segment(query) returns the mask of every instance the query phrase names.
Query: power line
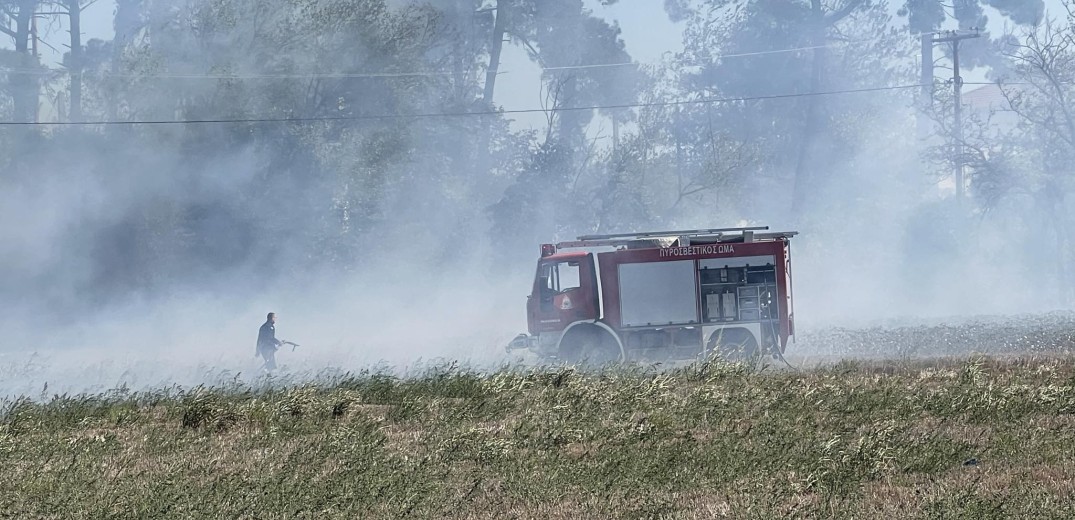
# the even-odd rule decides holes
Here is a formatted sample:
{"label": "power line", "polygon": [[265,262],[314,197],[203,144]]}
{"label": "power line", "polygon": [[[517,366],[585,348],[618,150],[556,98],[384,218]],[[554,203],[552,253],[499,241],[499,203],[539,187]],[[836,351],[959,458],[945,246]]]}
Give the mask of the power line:
{"label": "power line", "polygon": [[22,122],[0,121],[0,126],[38,126],[151,125],[202,124],[284,123],[297,123],[341,121],[444,118],[540,113],[660,107],[770,100],[899,90],[923,87],[919,84],[839,90],[810,93],[799,93],[727,98],[705,98],[685,100],[607,105],[595,105],[580,107],[562,107],[546,109],[523,109],[492,111],[462,112],[433,112],[409,114],[397,114],[284,118],[244,118],[222,119],[117,121],[75,122]]}
{"label": "power line", "polygon": [[[840,45],[845,45],[870,42],[874,40],[862,40],[858,41],[835,42],[828,44],[772,50],[740,53],[735,53],[718,55],[711,57],[712,61],[730,58],[746,57],[786,53],[797,52],[832,47]],[[635,65],[656,65],[654,64],[645,64],[634,62],[620,62],[616,63],[549,67],[542,68],[546,71],[570,70],[596,68],[617,67]]]}
{"label": "power line", "polygon": [[[225,73],[158,73],[136,74],[101,72],[96,76],[120,79],[140,79],[144,78],[163,79],[205,79],[216,80],[239,79],[343,79],[430,77],[457,75],[457,71],[412,71],[410,72],[375,72],[341,73],[326,72],[296,73],[229,74]],[[788,53],[862,43],[867,43],[873,40],[862,40],[858,41],[845,41],[819,45],[751,52],[724,54],[710,57],[714,61],[725,59]],[[564,66],[541,67],[543,72],[549,72],[624,67],[633,66],[637,67],[661,65],[657,63],[620,62],[587,64]],[[60,75],[68,73],[67,69],[7,69],[0,72],[10,74],[39,76]]]}
{"label": "power line", "polygon": [[[375,78],[410,77],[445,76],[456,74],[452,72],[429,71],[420,71],[416,72],[383,72],[361,73],[308,73],[286,74],[205,74],[164,73],[148,74],[102,73],[96,75],[103,77],[123,79],[139,79],[143,78],[166,79],[322,79]],[[65,69],[44,70],[34,69],[11,69],[1,72],[25,75],[43,75],[64,74],[70,72]]]}
{"label": "power line", "polygon": [[[964,85],[993,85],[1001,87],[1010,85],[1027,86],[1032,86],[1036,83],[1025,81],[980,82],[974,82],[966,81],[961,83]],[[1070,82],[1060,81],[1056,84],[1067,86],[1075,85],[1075,82]]]}

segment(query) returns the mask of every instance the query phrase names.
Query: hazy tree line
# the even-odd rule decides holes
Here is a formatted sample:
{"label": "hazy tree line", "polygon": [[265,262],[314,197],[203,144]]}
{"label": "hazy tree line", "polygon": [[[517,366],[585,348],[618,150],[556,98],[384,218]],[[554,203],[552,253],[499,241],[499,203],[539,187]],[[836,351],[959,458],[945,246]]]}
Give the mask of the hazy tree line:
{"label": "hazy tree line", "polygon": [[[1012,245],[1044,253],[1017,264],[1045,280],[1070,274],[1063,261],[1071,252],[1071,177],[1075,156],[1075,7],[1047,18],[1042,0],[910,1],[898,7],[881,0],[665,0],[666,14],[684,27],[684,52],[655,65],[574,67],[632,62],[619,27],[602,18],[599,3],[574,0],[117,0],[112,41],[81,41],[75,29],[87,0],[0,0],[0,29],[10,45],[0,51],[0,121],[15,123],[54,122],[229,121],[180,124],[0,125],[0,183],[6,199],[8,294],[42,293],[61,308],[135,292],[157,292],[192,283],[236,282],[233,273],[259,273],[246,283],[317,273],[359,271],[376,259],[403,253],[446,266],[491,243],[493,266],[532,262],[539,242],[581,233],[736,223],[742,219],[815,230],[818,244],[849,231],[895,243],[908,256],[920,247],[954,251],[980,241],[972,231],[985,226],[1041,230],[1040,236],[1013,236]],[[935,101],[923,115],[933,121],[926,139],[917,131],[919,34],[947,27],[985,27],[985,6],[995,7],[1013,30],[984,36],[961,47],[964,70],[981,67],[1002,82],[1018,117],[1007,127],[990,123],[990,114],[968,114],[963,161],[968,165],[969,197],[960,203],[933,194],[952,167],[950,86],[944,82],[947,51],[939,45]],[[543,71],[541,78],[547,125],[540,130],[515,130],[499,104],[504,52],[521,48]],[[67,49],[62,64],[45,63],[33,54],[34,42]],[[816,254],[836,253],[836,245],[819,247]]]}

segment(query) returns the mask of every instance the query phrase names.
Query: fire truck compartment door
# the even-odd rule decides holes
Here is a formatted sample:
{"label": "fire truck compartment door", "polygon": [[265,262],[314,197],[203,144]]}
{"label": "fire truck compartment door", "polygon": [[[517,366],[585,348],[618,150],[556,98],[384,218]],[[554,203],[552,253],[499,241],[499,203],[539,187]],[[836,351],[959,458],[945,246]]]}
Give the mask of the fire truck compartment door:
{"label": "fire truck compartment door", "polygon": [[695,264],[693,260],[620,264],[618,269],[621,322],[623,326],[652,326],[689,323],[698,321],[698,302],[695,272]]}

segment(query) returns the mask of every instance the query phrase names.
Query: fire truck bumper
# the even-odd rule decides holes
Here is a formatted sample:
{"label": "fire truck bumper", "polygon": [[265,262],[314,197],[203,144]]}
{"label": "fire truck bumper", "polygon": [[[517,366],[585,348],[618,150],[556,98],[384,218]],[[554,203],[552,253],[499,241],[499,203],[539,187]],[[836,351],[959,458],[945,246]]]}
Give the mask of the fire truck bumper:
{"label": "fire truck bumper", "polygon": [[506,351],[510,353],[511,351],[516,350],[536,349],[538,345],[538,337],[529,335],[524,333],[521,333],[514,338],[506,347]]}

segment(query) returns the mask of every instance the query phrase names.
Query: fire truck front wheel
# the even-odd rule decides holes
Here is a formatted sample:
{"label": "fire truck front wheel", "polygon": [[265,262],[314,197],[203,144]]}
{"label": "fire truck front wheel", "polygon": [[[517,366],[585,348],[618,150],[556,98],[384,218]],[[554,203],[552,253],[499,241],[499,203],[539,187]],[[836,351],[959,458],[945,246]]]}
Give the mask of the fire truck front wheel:
{"label": "fire truck front wheel", "polygon": [[622,361],[622,352],[616,339],[608,332],[599,327],[591,325],[584,325],[574,327],[567,331],[560,343],[559,358],[568,363],[586,366],[595,367],[618,363]]}

